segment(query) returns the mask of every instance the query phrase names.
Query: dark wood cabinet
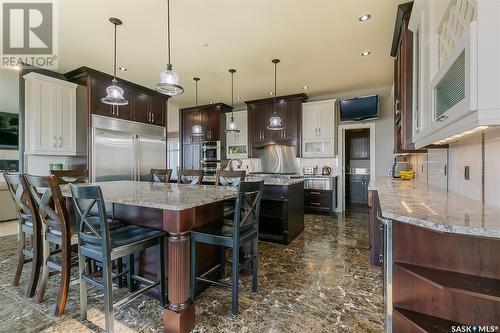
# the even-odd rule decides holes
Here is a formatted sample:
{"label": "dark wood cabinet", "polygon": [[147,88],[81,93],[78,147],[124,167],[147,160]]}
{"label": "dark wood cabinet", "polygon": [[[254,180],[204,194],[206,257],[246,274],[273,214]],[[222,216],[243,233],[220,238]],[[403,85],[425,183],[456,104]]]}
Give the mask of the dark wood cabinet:
{"label": "dark wood cabinet", "polygon": [[320,213],[331,213],[333,210],[333,190],[305,189],[304,192],[304,207],[307,212]]}
{"label": "dark wood cabinet", "polygon": [[391,56],[395,57],[394,62],[394,153],[423,152],[427,150],[416,150],[412,141],[413,135],[413,107],[412,103],[413,95],[413,33],[409,30],[408,25],[413,4],[413,2],[408,2],[398,6],[391,51]]}
{"label": "dark wood cabinet", "polygon": [[377,191],[368,191],[368,199],[369,215],[368,219],[369,227],[369,264],[377,266],[382,266],[383,262],[383,250],[384,228],[383,224],[380,223],[377,217],[380,213],[380,206]]}
{"label": "dark wood cabinet", "polygon": [[89,112],[93,114],[150,124],[161,126],[166,126],[167,122],[167,103],[169,96],[163,95],[153,90],[122,79],[118,79],[118,84],[124,91],[124,97],[130,102],[126,105],[120,106],[113,106],[102,103],[101,98],[106,97],[106,88],[111,84],[112,76],[96,70],[86,67],[81,67],[65,74],[65,77],[70,81],[86,86],[89,97]]}
{"label": "dark wood cabinet", "polygon": [[[192,107],[180,109],[181,129],[181,136],[184,144],[189,144],[207,140],[216,141],[225,141],[225,116],[224,114],[231,111],[231,107],[223,103],[215,103],[217,104],[212,104],[195,107]],[[200,137],[192,136],[192,127],[197,124],[201,125],[203,130],[203,136]]]}
{"label": "dark wood cabinet", "polygon": [[306,94],[296,94],[293,95],[278,97],[276,103],[276,112],[281,118],[283,123],[284,129],[279,131],[272,131],[267,129],[271,117],[274,109],[274,98],[251,101],[246,101],[248,112],[248,129],[249,157],[254,157],[258,155],[256,150],[267,144],[276,143],[292,145],[297,147],[297,156],[301,156],[301,141],[302,133],[301,129],[302,123],[302,103],[306,102],[308,98]]}

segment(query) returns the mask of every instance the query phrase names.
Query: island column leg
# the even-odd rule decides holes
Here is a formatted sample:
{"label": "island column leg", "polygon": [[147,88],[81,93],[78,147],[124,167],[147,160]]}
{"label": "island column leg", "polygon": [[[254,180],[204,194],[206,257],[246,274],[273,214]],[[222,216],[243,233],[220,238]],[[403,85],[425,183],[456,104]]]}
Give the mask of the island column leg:
{"label": "island column leg", "polygon": [[195,305],[190,303],[190,239],[189,232],[182,232],[178,233],[170,233],[168,239],[168,297],[169,303],[163,312],[164,333],[185,333],[189,332],[194,328],[195,318]]}

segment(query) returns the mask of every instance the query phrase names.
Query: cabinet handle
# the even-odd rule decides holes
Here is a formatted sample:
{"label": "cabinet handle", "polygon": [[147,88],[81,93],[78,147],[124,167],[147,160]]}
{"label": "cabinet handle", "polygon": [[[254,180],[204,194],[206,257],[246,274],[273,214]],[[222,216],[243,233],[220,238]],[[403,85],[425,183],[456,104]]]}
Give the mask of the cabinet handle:
{"label": "cabinet handle", "polygon": [[63,140],[61,135],[59,138],[59,147],[62,148],[63,144]]}
{"label": "cabinet handle", "polygon": [[315,202],[311,202],[310,205],[319,206],[322,204]]}
{"label": "cabinet handle", "polygon": [[147,119],[148,123],[149,121],[150,123],[151,113],[148,112]]}
{"label": "cabinet handle", "polygon": [[116,116],[119,116],[119,108],[120,107],[116,106]]}
{"label": "cabinet handle", "polygon": [[321,136],[321,128],[318,128],[318,135]]}
{"label": "cabinet handle", "polygon": [[315,195],[320,195],[320,192],[309,192],[310,194]]}
{"label": "cabinet handle", "polygon": [[55,135],[53,138],[53,146],[54,148],[57,147],[57,138]]}
{"label": "cabinet handle", "polygon": [[382,263],[384,263],[384,259],[382,254],[379,254],[378,259],[379,257],[379,262]]}
{"label": "cabinet handle", "polygon": [[319,135],[318,134],[317,128],[315,128],[315,136]]}
{"label": "cabinet handle", "polygon": [[151,113],[152,119],[152,123],[154,123],[154,115],[155,114]]}
{"label": "cabinet handle", "polygon": [[436,119],[437,122],[440,122],[445,120],[448,119],[448,116],[443,114],[444,115],[442,115],[437,118]]}

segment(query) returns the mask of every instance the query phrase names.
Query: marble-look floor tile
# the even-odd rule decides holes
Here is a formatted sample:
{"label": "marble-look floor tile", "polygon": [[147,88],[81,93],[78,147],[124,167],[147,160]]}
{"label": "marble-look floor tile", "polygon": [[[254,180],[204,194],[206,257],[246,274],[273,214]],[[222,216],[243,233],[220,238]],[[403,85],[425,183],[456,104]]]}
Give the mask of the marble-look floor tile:
{"label": "marble-look floor tile", "polygon": [[[383,294],[381,269],[368,266],[368,240],[367,215],[361,212],[335,216],[306,215],[304,232],[287,246],[263,242],[259,242],[259,263],[258,292],[251,294],[251,277],[241,275],[240,288],[239,316],[231,316],[231,290],[208,287],[196,300],[196,324],[194,332],[286,333],[305,332],[309,333],[332,332],[383,332]],[[4,326],[0,326],[0,330],[35,332],[70,332],[74,333],[103,332],[104,323],[102,290],[89,287],[89,305],[88,320],[81,322],[79,312],[79,283],[71,285],[65,316],[58,319],[54,315],[59,279],[57,275],[50,278],[44,302],[35,305],[33,299],[26,299],[25,294],[30,265],[26,265],[19,287],[11,287],[17,256],[17,237],[13,235],[0,238],[0,267],[3,273],[0,278],[0,320]],[[115,310],[115,332],[161,332],[163,327],[162,320],[162,309],[157,301],[142,295],[128,304]],[[114,290],[115,301],[127,294],[127,289]]]}

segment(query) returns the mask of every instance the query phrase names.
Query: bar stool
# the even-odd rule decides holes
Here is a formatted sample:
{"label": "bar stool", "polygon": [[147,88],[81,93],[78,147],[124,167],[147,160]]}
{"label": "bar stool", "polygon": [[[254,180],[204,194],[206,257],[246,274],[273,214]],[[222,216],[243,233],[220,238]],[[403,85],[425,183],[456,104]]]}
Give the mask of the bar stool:
{"label": "bar stool", "polygon": [[[80,308],[82,321],[87,318],[87,283],[100,288],[104,290],[105,326],[107,332],[113,332],[114,328],[113,317],[113,308],[121,306],[131,300],[135,299],[137,295],[158,286],[162,307],[166,304],[165,290],[164,259],[164,232],[142,228],[137,226],[129,225],[114,230],[110,230],[107,220],[105,205],[100,186],[84,186],[71,184],[70,187],[77,216],[78,236],[80,292]],[[147,285],[121,300],[113,304],[112,285],[112,261],[124,257],[129,257],[128,277],[129,287],[131,289],[136,280]],[[158,277],[159,281],[155,282],[139,276],[134,275],[134,253],[138,252],[159,244],[158,269]],[[100,262],[103,268],[102,284],[96,280],[89,273],[86,263],[87,258]],[[94,206],[98,212],[98,217],[89,215]]]}
{"label": "bar stool", "polygon": [[[226,170],[216,170],[215,186],[227,186],[238,187],[240,183],[244,180],[246,176],[246,172],[243,170],[234,171]],[[224,217],[231,217],[234,213],[235,199],[224,200]]]}
{"label": "bar stool", "polygon": [[[232,226],[228,226],[224,221],[220,221],[207,224],[201,227],[191,230],[191,301],[194,301],[194,297],[197,289],[197,283],[202,282],[222,287],[232,288],[232,314],[237,316],[238,312],[239,284],[239,271],[251,263],[252,277],[252,293],[257,291],[258,242],[258,223],[259,219],[261,198],[264,185],[264,181],[257,181],[255,182],[242,182],[239,186],[236,198]],[[200,276],[196,276],[197,261],[196,258],[196,247],[197,243],[203,243],[232,249],[232,270],[231,283],[220,281],[211,280],[207,278],[208,274],[213,270],[208,271]],[[239,265],[239,249],[241,245],[252,241],[252,255]],[[225,269],[224,260],[220,264],[220,270]]]}
{"label": "bar stool", "polygon": [[157,182],[169,183],[171,178],[172,170],[173,169],[151,169],[150,171],[149,178],[149,182],[154,182],[159,183]]}
{"label": "bar stool", "polygon": [[180,170],[178,176],[178,180],[176,181],[180,184],[184,184],[201,185],[203,180],[203,174],[204,176],[203,170]]}
{"label": "bar stool", "polygon": [[[25,264],[31,262],[31,271],[26,295],[30,298],[34,296],[36,291],[42,264],[42,247],[41,226],[38,220],[32,218],[38,215],[38,210],[32,206],[29,200],[29,193],[23,176],[19,174],[5,173],[3,175],[10,193],[15,203],[18,214],[19,230],[19,238],[18,261],[16,270],[13,282],[13,286],[18,286],[21,275]],[[27,244],[27,238],[31,239],[31,250]]]}

